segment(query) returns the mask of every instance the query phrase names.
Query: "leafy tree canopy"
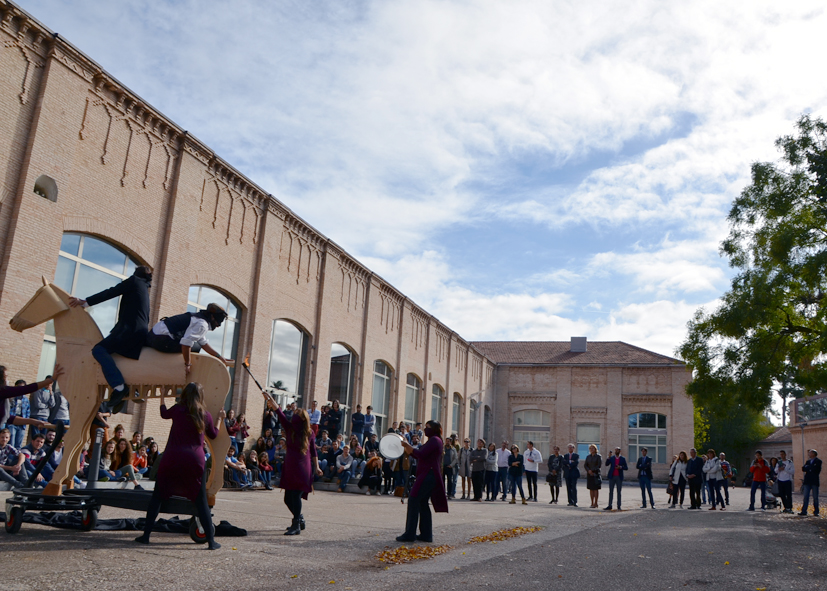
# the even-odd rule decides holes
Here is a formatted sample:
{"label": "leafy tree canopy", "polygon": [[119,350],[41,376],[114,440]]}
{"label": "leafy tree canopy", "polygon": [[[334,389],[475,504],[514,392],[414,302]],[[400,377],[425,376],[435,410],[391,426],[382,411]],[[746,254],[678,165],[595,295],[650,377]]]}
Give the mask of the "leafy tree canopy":
{"label": "leafy tree canopy", "polygon": [[731,405],[725,410],[717,408],[711,409],[696,406],[695,439],[695,447],[701,455],[711,448],[719,452],[726,452],[728,460],[738,464],[745,453],[749,452],[754,443],[768,437],[775,429],[761,412],[753,410],[743,405]]}
{"label": "leafy tree canopy", "polygon": [[688,325],[688,336],[677,353],[695,369],[695,378],[686,391],[699,406],[715,410],[716,416],[731,410],[761,412],[770,404],[773,387],[783,381],[794,384],[806,394],[813,394],[827,387],[827,329],[825,325],[827,282],[827,123],[804,115],[796,124],[796,134],[780,138],[776,143],[782,157],[775,163],[755,163],[751,170],[751,182],[734,202],[728,217],[731,232],[719,249],[737,272],[718,309],[709,313],[701,308]]}

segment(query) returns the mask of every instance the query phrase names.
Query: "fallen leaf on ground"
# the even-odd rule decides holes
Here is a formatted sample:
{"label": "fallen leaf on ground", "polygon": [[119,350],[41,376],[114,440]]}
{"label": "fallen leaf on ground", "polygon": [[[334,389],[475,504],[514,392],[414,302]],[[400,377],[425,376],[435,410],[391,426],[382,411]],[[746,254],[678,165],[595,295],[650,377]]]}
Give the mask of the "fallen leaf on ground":
{"label": "fallen leaf on ground", "polygon": [[433,557],[449,551],[453,547],[446,545],[439,546],[416,546],[412,547],[402,546],[398,548],[381,551],[375,555],[378,560],[385,563],[396,564],[405,563],[421,559],[429,559]]}
{"label": "fallen leaf on ground", "polygon": [[517,527],[509,529],[504,529],[498,530],[487,535],[477,536],[471,538],[468,543],[470,544],[486,542],[496,543],[496,542],[523,535],[540,531],[544,528],[543,527],[535,526],[529,527]]}

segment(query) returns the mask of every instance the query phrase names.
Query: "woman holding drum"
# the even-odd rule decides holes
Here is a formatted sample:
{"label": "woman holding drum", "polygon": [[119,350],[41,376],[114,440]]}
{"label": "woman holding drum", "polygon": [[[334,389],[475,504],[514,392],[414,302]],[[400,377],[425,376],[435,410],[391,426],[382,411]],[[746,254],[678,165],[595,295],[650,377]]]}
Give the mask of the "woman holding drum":
{"label": "woman holding drum", "polygon": [[[432,502],[436,512],[448,512],[448,505],[441,470],[443,447],[441,423],[434,420],[426,422],[424,432],[428,441],[418,449],[414,448],[404,440],[400,442],[402,449],[417,460],[417,471],[416,480],[410,492],[405,533],[395,539],[400,542],[411,542],[417,540],[428,542],[433,542],[432,516],[428,501]],[[416,535],[417,525],[421,534]]]}

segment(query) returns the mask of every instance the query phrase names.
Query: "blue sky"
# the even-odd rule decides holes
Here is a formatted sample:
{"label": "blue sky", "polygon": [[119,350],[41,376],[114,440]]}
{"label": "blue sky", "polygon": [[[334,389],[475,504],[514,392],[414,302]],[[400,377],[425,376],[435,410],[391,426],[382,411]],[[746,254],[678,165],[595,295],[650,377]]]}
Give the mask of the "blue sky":
{"label": "blue sky", "polygon": [[714,306],[731,273],[716,251],[725,234],[728,205],[748,181],[750,162],[778,158],[773,143],[804,112],[825,116],[827,93],[818,59],[827,54],[827,17],[821,2],[741,2],[336,2],[115,2],[18,1],[26,10],[99,62],[109,72],[467,339],[565,340],[576,334],[595,340],[622,340],[670,355],[685,335],[685,323],[699,306]]}

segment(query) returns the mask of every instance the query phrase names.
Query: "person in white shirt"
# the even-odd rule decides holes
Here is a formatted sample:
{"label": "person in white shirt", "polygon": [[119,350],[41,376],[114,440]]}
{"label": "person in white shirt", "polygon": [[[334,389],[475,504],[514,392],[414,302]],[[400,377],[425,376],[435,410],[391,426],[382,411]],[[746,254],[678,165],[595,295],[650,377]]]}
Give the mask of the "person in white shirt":
{"label": "person in white shirt", "polygon": [[720,460],[716,455],[714,449],[709,449],[707,453],[707,458],[704,463],[703,470],[707,480],[708,495],[711,506],[709,510],[716,510],[716,500],[721,506],[721,510],[725,510],[725,504],[721,492],[721,488],[723,476]]}
{"label": "person in white shirt", "polygon": [[319,436],[318,435],[319,425],[321,418],[321,411],[317,409],[318,403],[314,400],[312,403],[312,409],[309,414],[310,422],[310,427],[315,437]]}
{"label": "person in white shirt", "polygon": [[501,448],[497,450],[498,482],[502,492],[501,501],[507,501],[507,492],[509,488],[508,483],[508,477],[509,459],[511,452],[508,448],[508,441],[502,441]]}
{"label": "person in white shirt", "polygon": [[780,458],[777,465],[777,481],[779,490],[779,494],[784,508],[783,513],[793,514],[792,503],[792,492],[794,472],[794,463],[791,457],[788,461],[786,451],[779,451]]}
{"label": "person in white shirt", "polygon": [[205,310],[194,313],[188,312],[174,316],[163,318],[155,324],[147,336],[147,345],[161,352],[172,353],[180,352],[183,356],[186,375],[191,372],[191,359],[190,354],[193,349],[197,352],[201,349],[220,360],[227,366],[232,366],[234,361],[223,358],[221,354],[210,346],[207,337],[207,333],[220,327],[227,315],[226,311],[215,303],[209,303]]}
{"label": "person in white shirt", "polygon": [[688,460],[687,452],[681,451],[672,465],[670,469],[670,479],[673,485],[672,503],[668,508],[675,508],[679,501],[680,508],[683,508],[683,503],[685,494],[685,490],[687,482],[686,475],[686,471]]}
{"label": "person in white shirt", "polygon": [[526,450],[523,455],[524,457],[524,465],[528,489],[528,500],[537,502],[537,493],[538,495],[537,482],[538,472],[539,466],[542,461],[542,454],[534,446],[532,441],[528,441]]}

